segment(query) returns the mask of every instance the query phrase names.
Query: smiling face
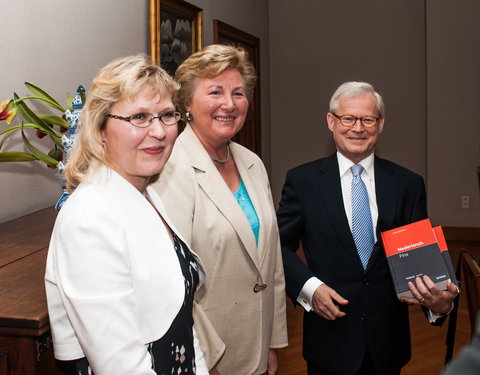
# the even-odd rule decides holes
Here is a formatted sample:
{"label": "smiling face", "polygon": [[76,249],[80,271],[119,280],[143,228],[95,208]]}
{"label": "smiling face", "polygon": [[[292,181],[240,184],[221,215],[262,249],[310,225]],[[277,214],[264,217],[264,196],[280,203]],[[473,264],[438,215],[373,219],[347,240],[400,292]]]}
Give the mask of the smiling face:
{"label": "smiling face", "polygon": [[[347,127],[341,124],[339,119],[328,112],[327,117],[328,128],[332,131],[334,140],[338,151],[351,161],[357,163],[374,152],[375,147],[379,137],[383,130],[384,118],[381,118],[375,127],[365,128],[359,119],[352,127]],[[358,96],[344,98],[339,100],[339,104],[335,112],[338,116],[347,115],[351,115],[357,117],[371,116],[378,117],[379,115],[376,106],[376,101],[373,95],[368,93]]]}
{"label": "smiling face", "polygon": [[[120,119],[108,118],[106,122],[105,128],[102,132],[102,137],[105,147],[107,159],[111,163],[112,168],[143,193],[149,181],[150,176],[160,173],[169,157],[177,134],[177,125],[166,126],[161,123],[159,119],[155,119],[149,127],[143,128],[136,127],[126,121]],[[160,98],[159,94],[154,92],[149,88],[143,88],[134,100],[123,99],[114,104],[111,108],[110,113],[116,115],[126,117],[143,112],[147,112],[157,116],[164,113],[175,111],[171,98]]]}
{"label": "smiling face", "polygon": [[244,123],[248,108],[248,101],[246,97],[244,80],[238,70],[227,70],[214,78],[201,78],[197,79],[197,83],[192,95],[191,102],[185,107],[192,115],[193,119],[190,123],[194,131],[202,143],[211,147],[215,147],[226,144],[242,127]]}

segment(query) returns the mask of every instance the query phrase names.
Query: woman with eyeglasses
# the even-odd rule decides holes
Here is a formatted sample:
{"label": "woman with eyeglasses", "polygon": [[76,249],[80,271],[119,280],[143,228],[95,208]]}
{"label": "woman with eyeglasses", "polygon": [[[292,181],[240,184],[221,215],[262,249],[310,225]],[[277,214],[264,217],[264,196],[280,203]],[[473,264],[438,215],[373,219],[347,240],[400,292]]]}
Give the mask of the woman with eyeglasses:
{"label": "woman with eyeglasses", "polygon": [[149,185],[156,181],[170,155],[177,133],[177,123],[180,117],[171,99],[179,87],[163,69],[150,63],[143,54],[114,60],[99,71],[94,80],[82,113],[79,134],[65,170],[65,175],[69,188],[75,190],[59,212],[52,235],[48,254],[45,279],[49,315],[55,355],[64,374],[87,375],[208,374],[193,325],[192,311],[194,294],[204,278],[203,268],[197,256],[190,249],[166,213],[161,199]]}
{"label": "woman with eyeglasses", "polygon": [[211,374],[234,375],[265,374],[274,375],[277,371],[276,349],[287,345],[284,280],[277,223],[267,174],[264,165],[257,155],[232,140],[244,124],[256,79],[254,69],[243,49],[222,45],[210,45],[186,59],[177,70],[175,76],[181,87],[178,93],[178,104],[188,123],[176,142],[172,155],[155,187],[164,200],[169,213],[186,240],[201,257],[207,273],[206,281],[195,296],[199,306],[195,318],[200,338],[209,338],[201,341]]}

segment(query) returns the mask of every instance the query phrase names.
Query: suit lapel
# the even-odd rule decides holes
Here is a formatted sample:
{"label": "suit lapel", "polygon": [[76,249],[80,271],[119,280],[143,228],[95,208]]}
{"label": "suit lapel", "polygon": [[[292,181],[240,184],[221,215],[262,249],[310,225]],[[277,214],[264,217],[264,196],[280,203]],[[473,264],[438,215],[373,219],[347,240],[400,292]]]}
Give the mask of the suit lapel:
{"label": "suit lapel", "polygon": [[397,204],[398,190],[398,182],[394,175],[394,169],[390,168],[381,158],[375,157],[375,182],[378,211],[377,233],[377,238],[380,238],[380,233],[382,230],[382,223],[388,222],[389,223],[393,222],[395,212],[395,208]]}
{"label": "suit lapel", "polygon": [[[270,206],[270,201],[266,199],[263,188],[264,178],[259,172],[260,169],[255,165],[258,159],[251,154],[242,152],[237,144],[232,144],[231,150],[239,172],[256,212],[260,225],[259,230],[258,247],[256,244],[253,232],[247,219],[249,230],[243,235],[248,234],[248,238],[244,243],[250,255],[255,253],[255,258],[259,260],[259,265],[262,265],[267,252],[260,250],[266,248],[266,244],[270,236],[270,226],[266,223],[271,223],[273,212]],[[253,244],[250,240],[253,239]],[[243,217],[244,215],[242,210]]]}
{"label": "suit lapel", "polygon": [[376,228],[377,243],[374,248],[367,270],[369,270],[377,257],[383,253],[383,247],[379,245],[381,238],[381,233],[383,230],[383,223],[388,222],[392,222],[395,212],[395,208],[397,204],[398,188],[398,182],[394,177],[394,170],[387,165],[382,159],[375,156],[374,169],[375,167],[375,192],[377,201],[378,217]]}
{"label": "suit lapel", "polygon": [[362,272],[363,268],[354,243],[347,217],[345,212],[337,158],[336,153],[322,160],[318,166],[318,174],[319,188],[326,206],[328,212],[332,222],[332,226],[335,230],[345,250]]}
{"label": "suit lapel", "polygon": [[[233,227],[251,259],[258,269],[259,267],[259,261],[255,239],[254,235],[248,220],[212,161],[191,128],[187,126],[184,131],[185,135],[182,137],[186,148],[192,155],[192,167],[196,169],[197,182],[206,195]],[[243,162],[233,146],[231,150],[242,178],[247,175]]]}

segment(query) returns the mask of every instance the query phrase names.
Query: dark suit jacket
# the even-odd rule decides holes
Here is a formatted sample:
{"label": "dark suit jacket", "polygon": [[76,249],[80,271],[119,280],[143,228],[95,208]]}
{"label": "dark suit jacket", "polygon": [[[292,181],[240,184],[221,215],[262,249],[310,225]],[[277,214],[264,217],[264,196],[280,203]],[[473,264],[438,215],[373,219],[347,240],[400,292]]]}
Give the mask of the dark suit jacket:
{"label": "dark suit jacket", "polygon": [[[361,365],[367,346],[377,369],[382,375],[404,366],[411,357],[410,336],[407,305],[398,301],[396,296],[381,242],[377,240],[366,270],[363,268],[354,243],[344,208],[337,158],[334,154],[328,157],[291,169],[287,174],[278,211],[278,220],[284,261],[287,295],[295,301],[306,281],[313,276],[317,277],[349,301],[348,305],[341,307],[347,316],[333,321],[323,319],[313,312],[305,313],[303,351],[304,358],[319,368],[339,374],[353,374]],[[378,208],[377,239],[381,239],[380,232],[427,218],[425,186],[422,177],[390,161],[375,157],[375,183]],[[306,257],[306,266],[296,254],[300,240]]]}

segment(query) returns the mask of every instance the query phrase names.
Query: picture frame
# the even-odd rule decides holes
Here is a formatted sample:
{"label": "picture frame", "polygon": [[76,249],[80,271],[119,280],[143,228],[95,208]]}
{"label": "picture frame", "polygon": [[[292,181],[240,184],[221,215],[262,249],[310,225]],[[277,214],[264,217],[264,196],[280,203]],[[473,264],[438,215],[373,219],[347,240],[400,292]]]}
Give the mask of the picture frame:
{"label": "picture frame", "polygon": [[169,74],[173,76],[178,66],[191,54],[202,48],[203,32],[203,9],[182,0],[149,0],[149,35],[150,39],[149,47],[151,59],[153,63],[161,65]]}

